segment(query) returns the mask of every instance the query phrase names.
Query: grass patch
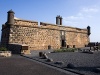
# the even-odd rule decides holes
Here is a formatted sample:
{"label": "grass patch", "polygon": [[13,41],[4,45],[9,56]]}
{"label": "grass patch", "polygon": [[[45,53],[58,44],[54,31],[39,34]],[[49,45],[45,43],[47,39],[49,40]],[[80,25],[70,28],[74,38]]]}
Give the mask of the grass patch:
{"label": "grass patch", "polygon": [[55,52],[73,52],[77,50],[77,48],[65,48],[63,49],[57,49],[53,51]]}

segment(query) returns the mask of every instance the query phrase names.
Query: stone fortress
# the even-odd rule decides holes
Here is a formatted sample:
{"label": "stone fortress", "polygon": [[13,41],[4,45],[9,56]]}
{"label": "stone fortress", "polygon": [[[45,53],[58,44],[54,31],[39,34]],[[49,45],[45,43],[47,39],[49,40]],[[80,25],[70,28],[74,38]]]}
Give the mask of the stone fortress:
{"label": "stone fortress", "polygon": [[76,27],[63,26],[62,23],[62,18],[61,16],[57,16],[56,19],[56,24],[52,24],[48,23],[40,22],[40,24],[39,26],[37,21],[34,21],[26,20],[15,18],[14,19],[14,15],[15,13],[11,10],[7,12],[8,14],[7,18],[7,22],[6,23],[2,25],[2,32],[1,41],[1,45],[4,46],[8,47],[10,43],[11,44],[15,44],[22,45],[24,44],[28,46],[28,50],[39,50],[56,49],[60,49],[62,47],[67,47],[71,48],[74,47],[78,48],[83,47],[89,43],[90,41],[89,35],[91,34],[90,32],[90,28],[89,26],[85,29],[76,28]]}

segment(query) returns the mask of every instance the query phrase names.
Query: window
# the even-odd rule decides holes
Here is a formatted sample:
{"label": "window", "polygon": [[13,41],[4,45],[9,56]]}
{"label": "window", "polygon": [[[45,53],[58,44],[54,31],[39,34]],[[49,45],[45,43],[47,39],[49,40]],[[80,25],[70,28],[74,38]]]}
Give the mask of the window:
{"label": "window", "polygon": [[65,35],[65,31],[61,31],[61,35]]}

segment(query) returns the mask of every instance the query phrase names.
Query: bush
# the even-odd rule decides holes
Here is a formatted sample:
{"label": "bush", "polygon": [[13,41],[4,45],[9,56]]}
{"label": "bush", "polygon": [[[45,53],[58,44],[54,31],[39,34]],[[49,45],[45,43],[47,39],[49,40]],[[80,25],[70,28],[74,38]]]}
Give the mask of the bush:
{"label": "bush", "polygon": [[100,49],[100,46],[97,48]]}
{"label": "bush", "polygon": [[6,47],[0,47],[0,51],[8,51]]}

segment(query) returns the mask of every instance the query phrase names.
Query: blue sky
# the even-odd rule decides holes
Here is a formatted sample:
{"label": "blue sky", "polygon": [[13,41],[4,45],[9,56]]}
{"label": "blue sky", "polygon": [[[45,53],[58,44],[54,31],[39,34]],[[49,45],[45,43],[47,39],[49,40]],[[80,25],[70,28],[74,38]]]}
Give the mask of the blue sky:
{"label": "blue sky", "polygon": [[63,18],[63,25],[68,26],[81,28],[85,28],[89,25],[91,27],[91,31],[90,40],[92,42],[98,42],[96,41],[100,42],[100,34],[99,36],[100,28],[100,0],[0,0],[0,30],[2,26],[2,24],[4,24],[7,20],[7,10],[8,12],[11,8],[15,13],[15,17],[23,19],[39,21],[40,23],[40,21],[44,22],[53,23],[55,24],[55,19],[57,15],[61,15]]}

